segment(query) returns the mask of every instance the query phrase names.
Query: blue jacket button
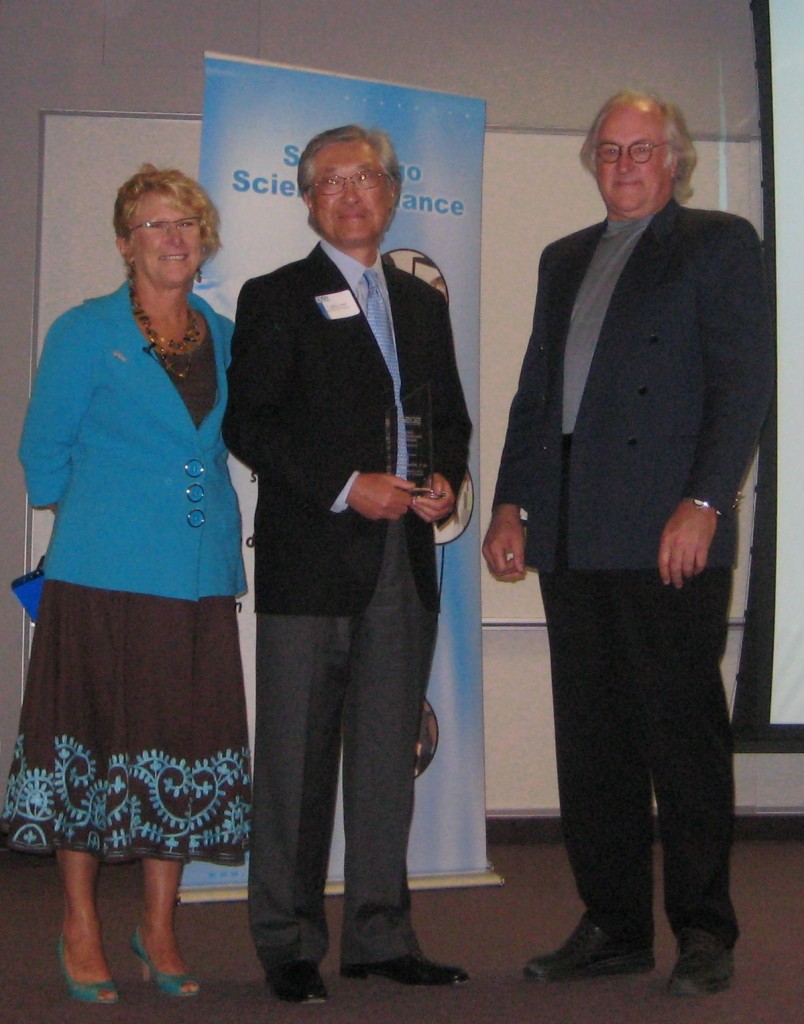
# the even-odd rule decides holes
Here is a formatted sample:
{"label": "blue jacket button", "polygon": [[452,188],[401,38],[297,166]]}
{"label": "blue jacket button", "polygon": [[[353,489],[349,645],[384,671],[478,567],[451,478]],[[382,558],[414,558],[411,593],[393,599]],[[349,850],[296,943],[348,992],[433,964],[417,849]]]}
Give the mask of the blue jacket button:
{"label": "blue jacket button", "polygon": [[202,510],[196,508],[187,514],[187,521],[190,526],[194,528],[197,528],[203,525],[205,521],[205,516]]}
{"label": "blue jacket button", "polygon": [[205,471],[205,465],[198,459],[192,458],[185,465],[185,473],[192,478],[196,478],[202,475]]}

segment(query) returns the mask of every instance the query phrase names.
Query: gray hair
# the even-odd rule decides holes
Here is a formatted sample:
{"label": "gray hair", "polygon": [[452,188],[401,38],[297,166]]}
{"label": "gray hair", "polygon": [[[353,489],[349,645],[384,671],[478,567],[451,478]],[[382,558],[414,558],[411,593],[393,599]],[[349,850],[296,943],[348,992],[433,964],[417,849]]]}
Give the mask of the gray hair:
{"label": "gray hair", "polygon": [[601,126],[610,112],[618,106],[649,105],[657,110],[662,118],[668,143],[668,163],[675,154],[677,166],[674,184],[674,198],[680,203],[686,202],[691,196],[693,191],[690,182],[697,160],[695,148],[688,131],[685,119],[679,107],[652,93],[626,89],[620,91],[609,98],[600,109],[587,134],[580,152],[581,164],[595,176],[597,161],[596,147]]}
{"label": "gray hair", "polygon": [[356,141],[366,143],[374,151],[383,170],[388,176],[394,188],[397,204],[400,198],[402,179],[400,165],[390,138],[385,131],[378,129],[367,129],[354,123],[320,132],[310,140],[302,153],[298,167],[297,180],[299,190],[302,194],[308,191],[313,184],[313,167],[315,158],[319,151],[328,145]]}

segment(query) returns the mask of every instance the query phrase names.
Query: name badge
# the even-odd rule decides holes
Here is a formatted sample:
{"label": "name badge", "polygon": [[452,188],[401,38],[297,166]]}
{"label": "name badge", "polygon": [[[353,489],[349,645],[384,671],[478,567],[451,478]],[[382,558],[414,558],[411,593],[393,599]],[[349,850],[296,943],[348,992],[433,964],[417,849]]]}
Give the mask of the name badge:
{"label": "name badge", "polygon": [[315,300],[323,316],[331,320],[336,320],[359,315],[360,309],[352,292],[348,290],[316,296]]}

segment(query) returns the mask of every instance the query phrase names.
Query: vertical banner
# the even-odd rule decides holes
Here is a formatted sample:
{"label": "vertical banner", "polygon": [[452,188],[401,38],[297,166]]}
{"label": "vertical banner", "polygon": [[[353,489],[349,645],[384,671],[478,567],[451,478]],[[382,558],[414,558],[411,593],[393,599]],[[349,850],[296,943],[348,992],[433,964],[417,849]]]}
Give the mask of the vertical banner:
{"label": "vertical banner", "polygon": [[[402,163],[402,195],[396,216],[382,247],[401,268],[424,278],[448,297],[460,372],[475,430],[467,479],[460,493],[456,515],[436,533],[439,568],[443,581],[439,633],[421,738],[415,813],[408,858],[412,884],[461,884],[494,880],[486,862],[479,570],[479,523],[471,513],[478,460],[480,241],[482,161],[486,110],[481,100],[207,54],[200,177],[221,215],[224,248],[206,269],[201,293],[219,311],[233,317],[242,282],[305,256],[319,240],[307,224],[307,210],[296,188],[296,170],[303,147],[317,132],[350,123],[386,130]],[[182,897],[211,888],[243,885],[245,872],[194,862],[186,869]],[[243,515],[247,572],[252,579],[250,540],[257,483],[243,466],[231,460]],[[255,623],[251,593],[241,603],[241,639],[249,700],[253,709]],[[343,834],[339,813],[330,862],[330,883],[343,878]]]}

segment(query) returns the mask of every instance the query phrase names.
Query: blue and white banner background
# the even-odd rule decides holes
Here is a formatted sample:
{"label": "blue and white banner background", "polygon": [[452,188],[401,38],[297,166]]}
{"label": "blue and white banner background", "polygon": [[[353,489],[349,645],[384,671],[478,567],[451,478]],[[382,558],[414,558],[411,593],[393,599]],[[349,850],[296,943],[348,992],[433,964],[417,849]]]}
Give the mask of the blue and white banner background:
{"label": "blue and white banner background", "polygon": [[[208,54],[199,177],[221,213],[224,248],[206,268],[201,293],[220,311],[233,317],[242,282],[307,254],[318,240],[307,224],[307,211],[296,189],[296,167],[305,144],[317,132],[351,122],[389,132],[403,167],[402,197],[396,217],[383,245],[383,252],[404,250],[394,259],[430,280],[441,276],[448,292],[459,366],[473,422],[478,423],[481,180],[486,107],[481,100]],[[488,876],[486,857],[479,576],[479,525],[471,510],[471,487],[463,496],[465,528],[446,530],[436,551],[443,560],[442,614],[428,697],[438,723],[438,747],[432,763],[417,781],[415,815],[409,850],[409,869],[413,885],[419,876],[443,876],[444,885]],[[200,887],[242,885],[245,872],[194,862],[185,871],[182,894]],[[253,707],[254,621],[252,598],[246,594],[241,607],[241,639],[249,700]],[[233,463],[246,536],[250,533],[257,485],[241,464]],[[343,837],[339,814],[330,863],[330,881],[343,879]],[[478,479],[476,439],[471,454],[470,475]],[[247,572],[252,572],[248,535],[245,544]]]}

